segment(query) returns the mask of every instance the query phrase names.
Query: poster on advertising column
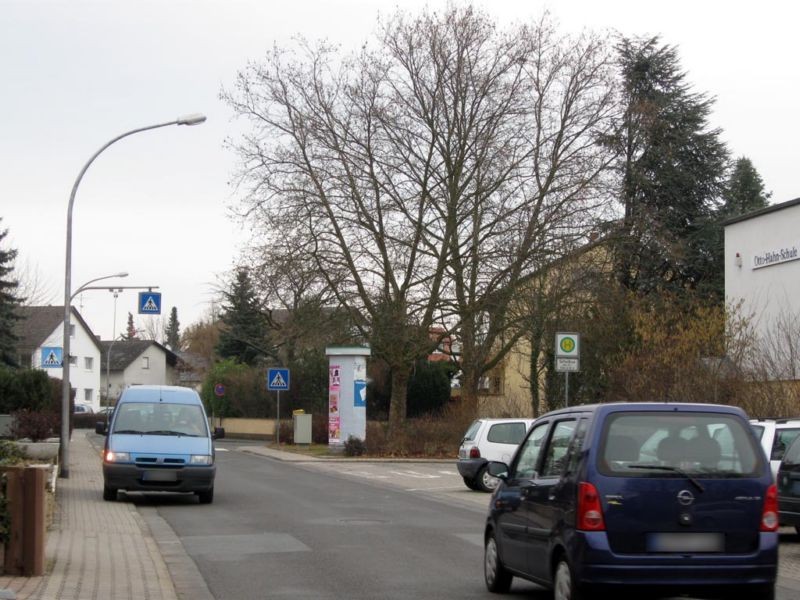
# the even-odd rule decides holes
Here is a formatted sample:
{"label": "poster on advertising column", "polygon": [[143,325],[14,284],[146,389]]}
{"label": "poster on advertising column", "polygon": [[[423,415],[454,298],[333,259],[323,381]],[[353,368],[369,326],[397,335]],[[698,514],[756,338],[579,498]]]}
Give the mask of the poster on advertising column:
{"label": "poster on advertising column", "polygon": [[341,443],[341,419],[339,407],[341,379],[341,369],[340,365],[330,365],[329,370],[329,443]]}

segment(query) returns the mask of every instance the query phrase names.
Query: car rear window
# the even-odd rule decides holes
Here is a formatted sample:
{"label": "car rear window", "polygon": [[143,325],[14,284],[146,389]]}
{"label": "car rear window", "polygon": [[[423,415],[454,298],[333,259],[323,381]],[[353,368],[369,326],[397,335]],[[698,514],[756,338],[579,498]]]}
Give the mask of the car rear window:
{"label": "car rear window", "polygon": [[798,436],[800,436],[800,428],[776,428],[775,437],[773,441],[773,447],[771,453],[771,460],[781,460],[783,457],[787,449]]}
{"label": "car rear window", "polygon": [[475,420],[470,426],[464,436],[464,441],[473,441],[476,436],[481,424],[481,420]]}
{"label": "car rear window", "polygon": [[606,475],[653,477],[699,475],[710,477],[730,477],[753,476],[764,469],[761,453],[745,423],[733,415],[713,412],[669,412],[616,413],[610,416],[605,426],[598,456],[598,469]]}
{"label": "car rear window", "polygon": [[499,423],[491,425],[487,437],[487,441],[495,443],[513,444],[518,445],[525,436],[526,430],[525,422],[513,422],[511,423]]}
{"label": "car rear window", "polygon": [[785,455],[782,462],[786,465],[795,465],[800,464],[800,442],[796,439],[791,445]]}

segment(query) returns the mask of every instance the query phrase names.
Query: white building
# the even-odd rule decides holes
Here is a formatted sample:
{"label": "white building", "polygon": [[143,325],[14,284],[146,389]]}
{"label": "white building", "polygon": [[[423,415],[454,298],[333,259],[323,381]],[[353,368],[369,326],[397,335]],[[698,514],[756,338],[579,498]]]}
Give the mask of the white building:
{"label": "white building", "polygon": [[[16,331],[18,338],[18,359],[20,366],[44,369],[51,377],[60,379],[64,376],[61,364],[63,343],[63,306],[35,306],[20,308],[18,312],[22,318],[17,324]],[[77,310],[73,307],[70,322],[70,345],[71,349],[70,364],[70,385],[76,390],[74,402],[90,404],[95,411],[99,408],[100,386],[101,349],[98,340]]]}
{"label": "white building", "polygon": [[175,385],[178,381],[178,373],[176,369],[177,355],[154,340],[123,340],[114,342],[106,341],[101,342],[103,356],[101,377],[103,389],[107,389],[110,400],[115,401],[124,389],[133,385]]}
{"label": "white building", "polygon": [[[725,287],[726,301],[734,305],[740,303],[743,315],[752,317],[755,331],[765,351],[785,352],[800,361],[800,341],[796,335],[800,329],[800,198],[728,220],[725,224]],[[795,378],[786,373],[775,375],[783,378]],[[800,365],[785,364],[793,371]]]}

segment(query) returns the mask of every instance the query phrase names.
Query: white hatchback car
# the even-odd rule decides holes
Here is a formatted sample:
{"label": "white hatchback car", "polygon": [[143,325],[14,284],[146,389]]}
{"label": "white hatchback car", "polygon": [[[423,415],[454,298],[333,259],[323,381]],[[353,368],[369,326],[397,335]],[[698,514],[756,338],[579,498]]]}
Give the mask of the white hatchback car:
{"label": "white hatchback car", "polygon": [[499,480],[488,473],[486,467],[489,461],[510,462],[518,446],[535,420],[526,418],[482,419],[474,420],[466,432],[459,449],[457,467],[465,483],[470,489],[491,492],[497,485]]}
{"label": "white hatchback car", "polygon": [[782,458],[788,448],[796,438],[800,437],[800,419],[752,419],[750,423],[752,428],[761,442],[762,447],[770,463],[773,479],[776,479]]}

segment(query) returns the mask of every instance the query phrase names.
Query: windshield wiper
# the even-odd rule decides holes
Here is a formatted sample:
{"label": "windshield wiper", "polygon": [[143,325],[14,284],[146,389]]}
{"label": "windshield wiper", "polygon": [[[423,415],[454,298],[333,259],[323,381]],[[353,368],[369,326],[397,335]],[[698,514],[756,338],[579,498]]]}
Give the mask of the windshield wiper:
{"label": "windshield wiper", "polygon": [[144,432],[138,430],[130,429],[124,429],[120,430],[115,430],[114,433],[119,434],[143,434]]}
{"label": "windshield wiper", "polygon": [[145,432],[146,434],[151,435],[165,435],[178,436],[197,437],[196,435],[184,432],[172,430],[154,430]]}
{"label": "windshield wiper", "polygon": [[627,468],[638,469],[647,469],[674,472],[683,476],[688,480],[701,492],[705,491],[701,483],[691,475],[685,471],[677,467],[664,465],[638,464],[630,464]]}

